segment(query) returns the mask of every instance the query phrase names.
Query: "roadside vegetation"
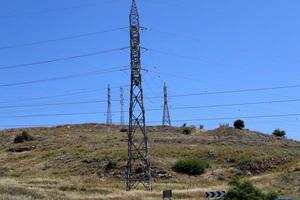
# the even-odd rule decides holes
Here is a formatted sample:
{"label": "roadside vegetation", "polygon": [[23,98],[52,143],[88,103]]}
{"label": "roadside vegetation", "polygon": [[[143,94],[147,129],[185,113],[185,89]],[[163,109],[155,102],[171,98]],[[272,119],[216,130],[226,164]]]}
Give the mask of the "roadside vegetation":
{"label": "roadside vegetation", "polygon": [[252,183],[248,181],[244,181],[244,182],[237,179],[233,179],[233,180],[229,182],[229,184],[231,187],[227,193],[224,199],[227,200],[275,200],[278,198],[278,194],[274,192],[268,192],[266,193],[259,189],[255,187]]}

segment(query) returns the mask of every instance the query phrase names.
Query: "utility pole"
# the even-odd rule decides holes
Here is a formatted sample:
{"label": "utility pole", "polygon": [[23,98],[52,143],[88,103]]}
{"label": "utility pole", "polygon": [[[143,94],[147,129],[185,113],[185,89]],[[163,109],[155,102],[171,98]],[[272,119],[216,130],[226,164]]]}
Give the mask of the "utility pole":
{"label": "utility pole", "polygon": [[106,123],[108,126],[112,125],[112,119],[111,104],[111,90],[110,85],[108,85],[107,92],[107,116]]}
{"label": "utility pole", "polygon": [[120,105],[121,109],[120,118],[120,125],[124,126],[125,125],[124,114],[124,91],[123,87],[120,87]]}
{"label": "utility pole", "polygon": [[128,191],[137,188],[140,184],[144,186],[147,190],[152,191],[152,181],[151,174],[150,161],[148,149],[148,138],[145,121],[145,112],[143,99],[142,78],[141,72],[140,43],[140,34],[139,17],[137,8],[135,0],[132,0],[131,10],[130,15],[130,39],[131,61],[131,82],[130,95],[129,118],[128,143],[128,158],[127,169],[126,190]]}
{"label": "utility pole", "polygon": [[168,90],[165,82],[164,81],[164,86],[163,90],[164,94],[164,102],[163,115],[162,126],[171,126],[170,114],[169,112],[168,97]]}

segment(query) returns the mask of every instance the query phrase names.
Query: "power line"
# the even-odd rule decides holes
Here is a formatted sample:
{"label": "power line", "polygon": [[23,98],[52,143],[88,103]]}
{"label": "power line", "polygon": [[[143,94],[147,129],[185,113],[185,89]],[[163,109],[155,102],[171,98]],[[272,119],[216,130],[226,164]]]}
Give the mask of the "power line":
{"label": "power line", "polygon": [[[280,103],[299,102],[300,100],[300,99],[289,99],[291,100],[287,100],[267,101],[256,102],[240,103],[223,104],[209,105],[195,106],[179,107],[175,107],[171,109],[173,110],[187,109],[202,108],[221,107],[243,106],[248,105],[256,105],[267,104]],[[106,100],[96,100],[94,101],[86,101],[68,102],[64,102],[50,103],[40,104],[14,105],[0,106],[1,109],[6,108],[17,108],[36,107],[50,106],[67,105],[77,105],[88,104],[103,103],[108,101]],[[156,108],[152,109],[145,109],[148,111],[159,111],[162,109],[160,108]],[[121,101],[119,100],[110,100],[116,102]]]}
{"label": "power line", "polygon": [[[198,62],[205,63],[213,65],[217,67],[224,65],[224,63],[222,63],[216,62],[214,59],[214,62],[212,62],[208,59],[206,59],[202,57],[187,56],[180,53],[176,53],[167,51],[154,49],[150,48],[146,49],[152,52],[164,55],[171,56],[175,58],[181,58],[187,60]],[[241,70],[242,67],[243,69],[243,66],[237,66],[231,65],[231,67],[233,67],[237,70]]]}
{"label": "power line", "polygon": [[43,10],[36,11],[24,13],[15,14],[4,16],[0,16],[1,19],[13,18],[26,16],[33,15],[37,15],[49,13],[53,12],[62,11],[73,9],[77,9],[85,7],[90,7],[94,6],[101,5],[104,3],[115,2],[115,0],[105,0],[107,1],[103,1],[100,3],[94,3],[84,4],[73,6],[59,8],[55,8],[51,9]]}
{"label": "power line", "polygon": [[[60,123],[53,124],[55,123],[51,124],[36,124],[28,125],[30,124],[24,125],[26,124],[10,125],[0,125],[0,127],[7,129],[9,129],[6,127],[16,127],[31,128],[36,127],[34,128],[39,127],[50,127],[67,126],[74,126],[90,124],[97,124],[97,122],[90,122],[88,123],[80,123],[76,124],[72,123],[58,124]],[[98,124],[101,125],[103,124]]]}
{"label": "power line", "polygon": [[207,108],[224,107],[229,107],[240,106],[255,105],[272,104],[281,103],[285,103],[300,102],[300,99],[288,99],[290,100],[286,100],[262,101],[255,102],[237,103],[223,104],[209,105],[195,106],[179,107],[175,107],[171,109],[173,110],[180,110],[202,108]]}
{"label": "power line", "polygon": [[205,81],[197,79],[193,79],[192,77],[186,76],[175,74],[162,72],[154,70],[146,69],[144,68],[143,70],[147,72],[153,73],[156,74],[159,79],[161,79],[161,75],[164,75],[169,76],[175,78],[179,78],[185,80],[193,81],[197,82],[204,83],[212,85],[213,84],[217,84],[215,83],[209,83]]}
{"label": "power line", "polygon": [[205,41],[198,38],[187,35],[184,35],[172,32],[167,31],[163,31],[156,29],[150,28],[146,27],[148,28],[145,28],[145,30],[157,33],[166,35],[174,37],[177,37],[190,40],[195,41],[199,41],[197,42]]}
{"label": "power line", "polygon": [[[262,91],[273,90],[288,89],[295,88],[299,88],[300,86],[300,85],[286,85],[288,86],[283,86],[269,87],[257,88],[253,88],[237,90],[227,90],[223,91],[209,92],[196,93],[184,94],[171,95],[168,97],[174,97],[172,98],[181,97],[196,96],[209,95],[226,94],[238,93],[251,92]],[[151,97],[147,97],[147,99],[152,99],[163,98],[163,96],[155,96]]]}
{"label": "power line", "polygon": [[[103,125],[103,123],[94,122],[90,122],[86,123],[83,122],[75,124],[73,123],[67,123],[61,124],[63,123],[43,124],[8,124],[10,125],[6,124],[0,125],[0,126],[2,129],[21,128],[28,128],[45,127],[49,127],[68,126],[77,126],[89,124],[96,124]],[[281,121],[257,121],[254,123],[274,123],[283,122],[283,120],[279,120]],[[196,119],[188,119],[186,120],[179,120],[181,121],[179,122],[184,121],[186,122],[191,120],[200,121]],[[154,122],[152,121],[147,122],[150,123],[159,123],[159,121]],[[270,117],[267,118],[279,118],[277,115],[276,116]],[[294,122],[295,123],[299,123],[297,117]],[[254,119],[258,116],[251,116],[251,119]],[[293,122],[289,120],[288,120],[284,120],[284,122]],[[232,117],[232,119],[236,119],[241,117]],[[287,117],[294,117],[292,116],[284,116]],[[295,115],[298,116],[300,116],[300,112],[299,115]],[[268,117],[264,117],[262,118],[266,118]],[[211,121],[213,120],[208,120]],[[259,116],[258,118],[260,118]]]}
{"label": "power line", "polygon": [[109,29],[108,30],[92,32],[80,34],[69,36],[53,39],[37,41],[38,42],[20,43],[20,44],[4,46],[0,47],[0,51],[1,50],[16,48],[24,47],[28,46],[32,46],[49,43],[54,42],[69,40],[73,39],[86,37],[96,35],[110,32],[114,32],[120,30],[126,29],[129,27],[123,27],[119,28]]}
{"label": "power line", "polygon": [[[83,77],[91,76],[95,76],[97,75],[109,73],[116,72],[123,70],[125,70],[119,67],[113,67],[115,68],[105,69],[107,70],[96,71],[86,72],[88,73],[75,74],[64,76],[56,77],[45,79],[36,80],[28,81],[14,83],[0,84],[0,87],[5,87],[20,86],[24,85],[41,83],[53,81],[63,80],[70,79],[78,78]],[[127,66],[121,66],[124,67],[129,67]]]}
{"label": "power line", "polygon": [[[300,113],[290,113],[288,114],[282,114],[262,115],[245,116],[227,117],[223,117],[209,118],[189,119],[183,119],[171,120],[175,122],[194,121],[212,121],[223,120],[242,119],[248,119],[265,118],[269,118],[288,117],[293,117],[300,116]],[[1,114],[0,118],[26,118],[45,117],[65,116],[70,116],[87,115],[91,115],[104,114],[107,112],[79,112],[77,113],[65,113],[45,114],[41,114],[21,115],[16,115],[2,116]],[[161,121],[148,121],[148,123],[161,123]]]}
{"label": "power line", "polygon": [[[4,101],[0,102],[1,104],[14,103],[30,101],[40,100],[56,98],[62,97],[66,97],[78,95],[88,94],[92,94],[96,93],[100,91],[104,91],[105,89],[103,88],[101,89],[81,89],[75,92],[76,91],[69,92],[71,91],[66,91],[62,94],[53,95],[37,97],[29,98],[23,98],[16,100]],[[126,88],[124,87],[129,87],[129,85],[124,85],[121,87]],[[117,87],[111,87],[114,88],[119,88]]]}
{"label": "power line", "polygon": [[104,114],[107,112],[79,112],[77,113],[64,113],[48,114],[39,114],[23,115],[18,115],[12,116],[14,115],[8,116],[0,116],[0,118],[28,118],[43,117],[47,117],[64,116],[71,116],[88,115]]}
{"label": "power line", "polygon": [[19,64],[4,66],[0,66],[0,70],[7,69],[21,68],[29,66],[39,65],[46,64],[50,63],[63,61],[77,59],[85,57],[95,56],[97,55],[109,53],[119,51],[121,51],[128,48],[129,47],[123,47],[121,48],[116,48],[107,50],[99,51],[83,54],[71,56],[59,58],[54,58],[56,59],[38,61],[29,63]]}
{"label": "power line", "polygon": [[[300,102],[300,99],[290,99],[288,100],[279,100],[261,101],[255,102],[235,103],[224,104],[206,105],[194,106],[190,106],[176,107],[170,109],[172,110],[177,110],[198,109],[204,108],[225,107],[243,106],[252,105],[259,105],[268,104],[287,103]],[[37,107],[51,106],[68,105],[76,105],[89,104],[104,103],[108,101],[106,100],[98,100],[96,101],[87,101],[67,102],[60,102],[54,103],[38,104],[16,105],[0,106],[0,109],[7,108],[16,108]],[[163,109],[159,108],[154,108],[150,109],[146,109],[146,111],[160,111]],[[111,111],[111,113],[122,113],[122,110],[118,111]],[[116,102],[121,100],[110,100]],[[125,111],[123,112],[127,112],[129,111]]]}
{"label": "power line", "polygon": [[198,57],[187,56],[177,53],[170,52],[166,51],[160,50],[149,48],[146,49],[152,52],[161,54],[170,56],[174,57],[181,58],[185,59],[200,62],[198,61],[204,62],[208,62],[208,60]]}
{"label": "power line", "polygon": [[[184,122],[191,121],[189,122],[196,121],[209,121],[226,120],[243,119],[249,119],[266,118],[271,118],[288,117],[295,117],[300,116],[300,113],[293,113],[289,114],[283,114],[265,115],[260,115],[246,116],[228,117],[209,118],[189,119],[181,119],[173,120],[171,121],[178,122]],[[150,123],[158,123],[161,121],[147,121]]]}
{"label": "power line", "polygon": [[69,105],[79,105],[88,104],[103,103],[107,101],[105,100],[100,100],[98,101],[85,101],[69,102],[63,102],[53,103],[37,104],[20,105],[6,106],[0,106],[1,109],[6,108],[4,109],[9,108],[20,108],[35,107],[39,107],[52,106]]}
{"label": "power line", "polygon": [[[192,79],[191,77],[179,75],[175,74],[160,72],[152,70],[147,69],[143,69],[144,71],[149,72],[156,74],[158,74],[158,78],[162,79],[161,78],[160,75],[163,74],[176,78],[180,78],[186,80],[199,82],[203,82],[205,81],[201,81],[197,79]],[[214,83],[210,83],[208,84],[212,84]],[[278,89],[277,88],[274,88],[274,89]],[[296,85],[295,85],[296,87],[298,86]],[[280,89],[282,88],[278,88],[279,89]],[[294,87],[293,85],[292,87]],[[277,94],[276,96],[278,96]]]}
{"label": "power line", "polygon": [[156,4],[159,5],[164,4],[168,6],[182,6],[182,5],[175,3],[172,1],[172,3],[165,1],[159,0],[159,3],[152,0],[150,1],[144,1],[147,2],[151,2],[151,1]]}
{"label": "power line", "polygon": [[[279,100],[259,101],[254,102],[236,103],[223,104],[207,105],[194,106],[178,107],[173,107],[172,110],[190,109],[199,108],[203,108],[224,107],[242,106],[251,105],[257,105],[268,104],[285,103],[300,102],[300,99],[290,99],[286,100]],[[75,105],[88,104],[92,104],[105,102],[108,100],[98,100],[96,101],[88,101],[68,102],[62,102],[52,103],[40,104],[14,105],[0,106],[1,109],[6,108],[14,108],[39,107],[48,106],[69,105]],[[159,111],[162,109],[160,108],[156,108],[152,109],[147,109],[147,111]],[[40,98],[36,97],[38,98],[27,99],[25,100],[43,99],[47,99],[47,97],[42,97]],[[115,99],[117,100],[110,100],[115,102],[120,101],[120,100]],[[53,97],[61,96],[62,95],[57,95]],[[94,91],[100,91],[98,90],[91,90]],[[9,103],[7,102],[0,102],[3,103]],[[62,96],[66,96],[68,95],[64,95]],[[187,96],[188,95],[183,95],[185,96]],[[79,94],[81,94],[80,91]],[[74,93],[77,94],[79,93]],[[52,97],[54,96],[49,96]]]}

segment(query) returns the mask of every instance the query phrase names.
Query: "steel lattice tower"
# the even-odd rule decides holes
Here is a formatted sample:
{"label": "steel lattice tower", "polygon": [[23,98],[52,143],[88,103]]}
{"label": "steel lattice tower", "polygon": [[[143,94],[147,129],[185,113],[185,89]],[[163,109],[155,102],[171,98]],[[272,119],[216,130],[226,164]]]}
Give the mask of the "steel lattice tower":
{"label": "steel lattice tower", "polygon": [[164,85],[164,89],[163,87],[164,97],[164,101],[163,116],[162,125],[165,126],[171,126],[171,122],[169,110],[168,99],[168,92],[167,87],[165,82]]}
{"label": "steel lattice tower", "polygon": [[120,105],[121,109],[120,114],[120,125],[123,125],[121,126],[125,125],[124,114],[124,91],[123,87],[120,87]]}
{"label": "steel lattice tower", "polygon": [[111,104],[111,90],[110,85],[108,85],[107,92],[107,115],[106,124],[108,125],[112,125],[112,119]]}
{"label": "steel lattice tower", "polygon": [[139,17],[137,8],[135,0],[132,0],[132,3],[130,15],[130,38],[131,60],[131,82],[130,95],[129,118],[128,143],[128,153],[127,174],[126,187],[127,191],[137,188],[139,184],[142,184],[147,190],[152,191],[152,180],[151,175],[150,160],[148,152],[148,139],[145,121],[145,112],[143,98],[142,80],[141,71],[140,48],[140,34]]}

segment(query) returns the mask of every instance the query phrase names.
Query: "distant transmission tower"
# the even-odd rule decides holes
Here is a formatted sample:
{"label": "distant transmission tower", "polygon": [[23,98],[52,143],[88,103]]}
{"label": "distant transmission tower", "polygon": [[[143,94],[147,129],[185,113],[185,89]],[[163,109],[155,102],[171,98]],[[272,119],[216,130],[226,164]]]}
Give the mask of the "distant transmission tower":
{"label": "distant transmission tower", "polygon": [[108,125],[112,125],[112,119],[111,104],[111,90],[110,85],[108,85],[107,92],[107,115],[106,124]]}
{"label": "distant transmission tower", "polygon": [[124,114],[124,91],[123,87],[120,87],[120,104],[121,108],[120,117],[120,125],[123,125],[121,126],[125,125]]}
{"label": "distant transmission tower", "polygon": [[163,87],[164,95],[164,101],[163,116],[162,125],[165,126],[171,126],[170,114],[169,112],[168,97],[168,92],[167,87],[165,82],[164,85],[164,89]]}
{"label": "distant transmission tower", "polygon": [[152,182],[150,164],[150,159],[148,153],[148,138],[145,121],[145,112],[143,98],[142,80],[141,71],[140,48],[140,34],[139,17],[137,8],[135,0],[132,0],[132,3],[130,17],[130,38],[131,60],[131,84],[130,95],[129,118],[128,143],[128,153],[127,174],[126,187],[127,191],[137,188],[139,184],[142,184],[147,190],[152,191]]}

